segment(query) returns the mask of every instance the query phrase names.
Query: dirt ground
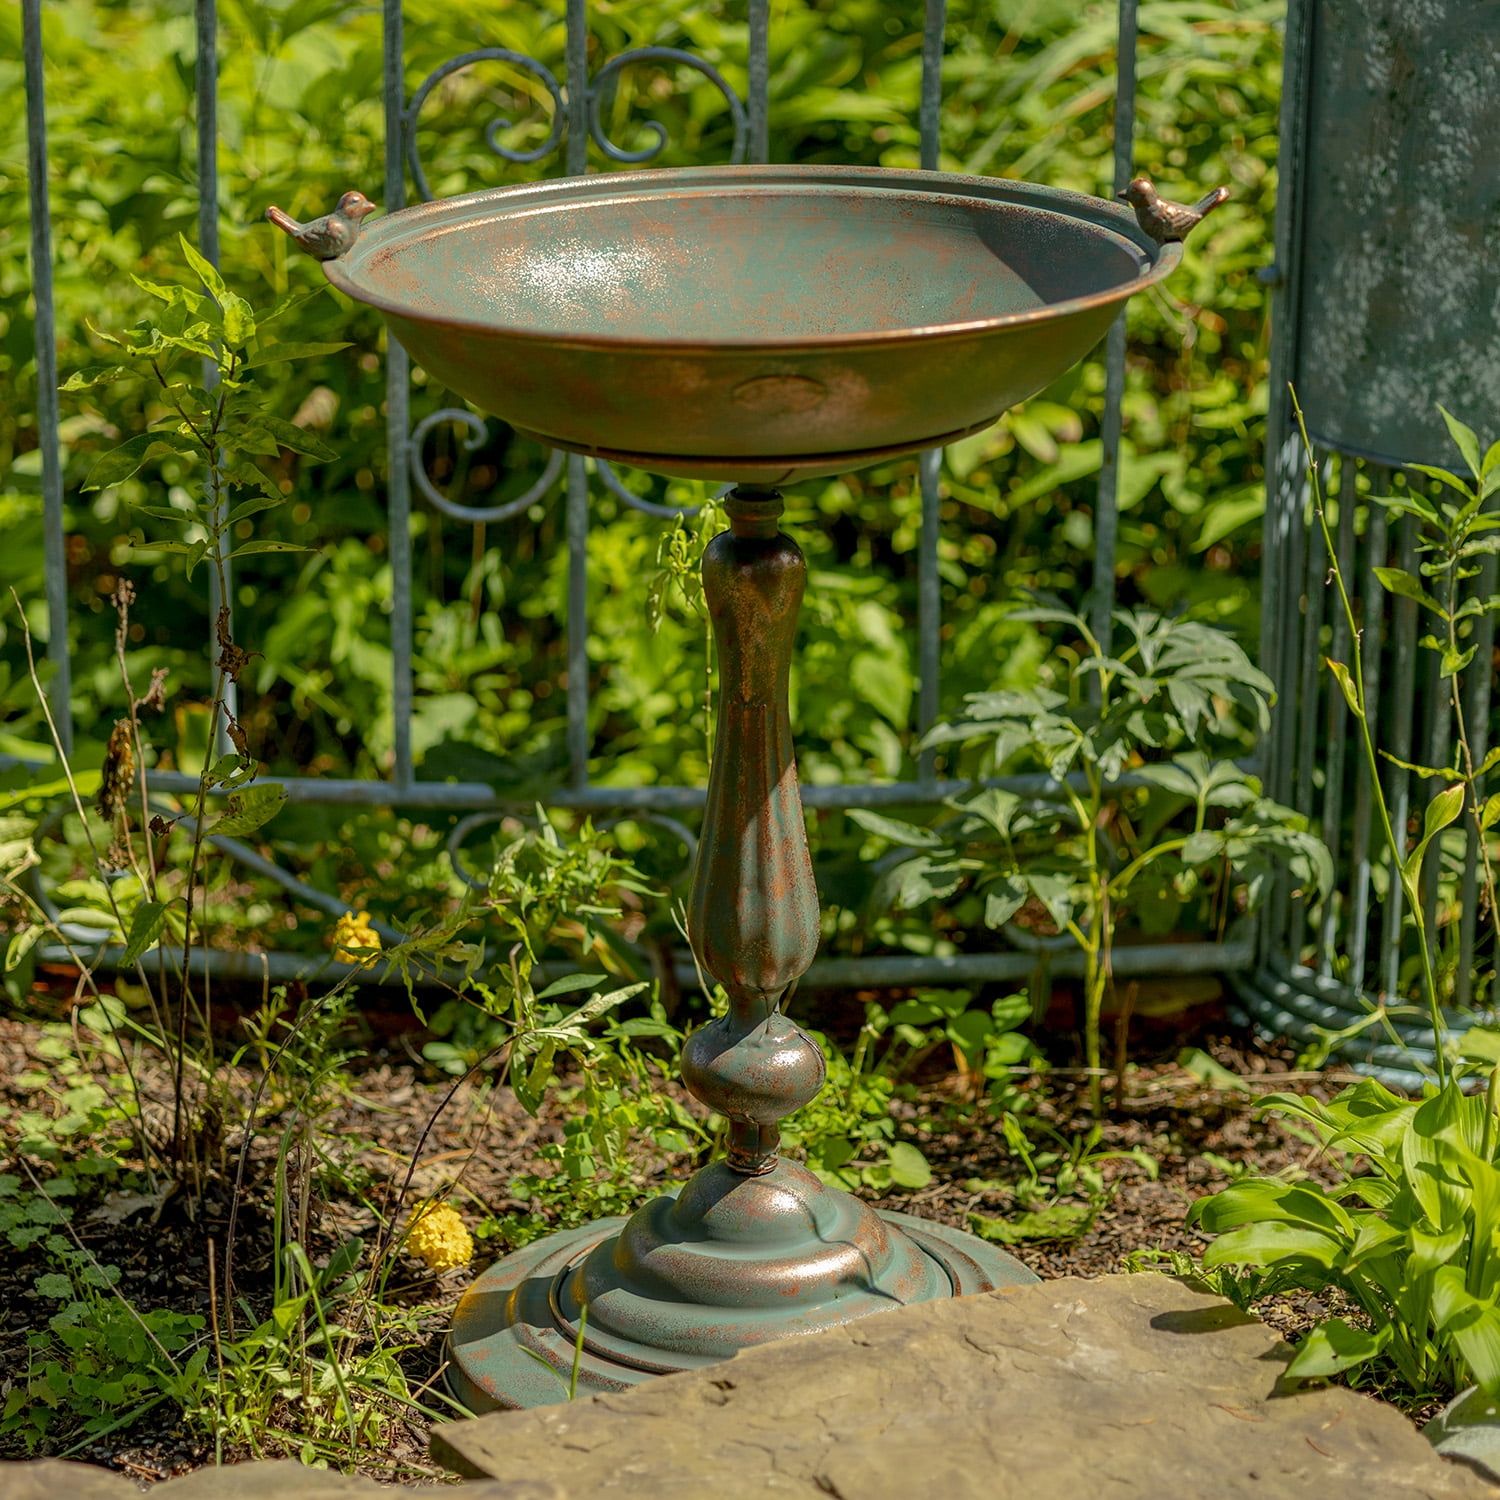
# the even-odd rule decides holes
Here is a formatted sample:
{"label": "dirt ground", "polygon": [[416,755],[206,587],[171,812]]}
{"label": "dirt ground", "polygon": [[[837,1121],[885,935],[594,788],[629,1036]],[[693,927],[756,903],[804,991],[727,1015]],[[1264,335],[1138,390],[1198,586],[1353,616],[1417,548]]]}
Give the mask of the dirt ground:
{"label": "dirt ground", "polygon": [[[1252,1108],[1255,1096],[1280,1087],[1331,1091],[1345,1080],[1334,1074],[1298,1073],[1290,1050],[1230,1027],[1220,1014],[1195,1027],[1190,1043],[1246,1084],[1214,1088],[1176,1064],[1182,1032],[1151,1037],[1131,1068],[1125,1099],[1106,1113],[1099,1149],[1144,1152],[1156,1163],[1155,1177],[1134,1159],[1112,1158],[1101,1164],[1111,1191],[1081,1234],[1011,1246],[1043,1278],[1119,1271],[1133,1251],[1199,1251],[1202,1240],[1183,1223],[1189,1203],[1239,1174],[1314,1164],[1310,1146]],[[451,1200],[472,1224],[522,1207],[509,1196],[514,1177],[545,1170],[538,1148],[560,1136],[561,1120],[554,1106],[532,1120],[506,1091],[446,1079],[419,1056],[422,1035],[376,1012],[367,1017],[371,1032],[320,1132],[336,1145],[317,1175],[306,1236],[317,1260],[355,1233],[373,1242],[379,1231],[374,1210],[404,1189],[407,1204],[458,1183]],[[220,1268],[230,1225],[228,1188],[211,1192],[197,1217],[182,1193],[124,1214],[118,1200],[76,1204],[74,1226],[81,1241],[101,1262],[121,1267],[120,1290],[137,1305],[210,1315],[209,1246]],[[1015,1212],[1016,1163],[992,1119],[965,1100],[951,1075],[934,1077],[902,1108],[901,1130],[919,1143],[935,1170],[930,1186],[871,1201],[965,1228],[973,1212],[998,1217]],[[162,1417],[164,1406],[131,1426],[81,1444],[68,1455],[155,1482],[214,1460],[200,1434]],[[414,1386],[437,1379],[448,1312],[467,1283],[501,1248],[483,1240],[472,1267],[436,1279],[408,1264],[388,1294],[419,1309],[417,1339],[402,1361]],[[266,1307],[272,1277],[268,1138],[251,1150],[234,1233],[234,1295],[253,1309]],[[27,1363],[26,1335],[52,1311],[33,1284],[48,1267],[35,1251],[0,1255],[0,1391]],[[35,1063],[39,1021],[0,1018],[0,1097],[11,1110],[36,1105],[11,1082]],[[411,1482],[441,1478],[427,1456],[425,1423],[398,1420],[372,1474]],[[1037,1116],[1067,1142],[1088,1129],[1086,1101],[1075,1075],[1057,1069],[1038,1098]],[[1307,1298],[1268,1305],[1265,1316],[1292,1337],[1326,1309]],[[28,1456],[14,1439],[0,1438],[0,1458]],[[662,1183],[683,1174],[668,1161],[653,1167]],[[0,1158],[0,1170],[23,1169]]]}

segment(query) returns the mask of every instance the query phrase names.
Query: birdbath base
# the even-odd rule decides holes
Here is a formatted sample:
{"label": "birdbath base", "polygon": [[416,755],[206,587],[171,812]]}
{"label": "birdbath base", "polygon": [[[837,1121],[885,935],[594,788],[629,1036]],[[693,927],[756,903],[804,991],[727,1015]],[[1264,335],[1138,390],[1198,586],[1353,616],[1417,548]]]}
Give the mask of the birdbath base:
{"label": "birdbath base", "polygon": [[622,1390],[647,1379],[716,1363],[749,1346],[822,1329],[906,1305],[1037,1281],[1016,1258],[961,1231],[896,1212],[878,1212],[782,1159],[768,1174],[744,1177],[719,1161],[702,1170],[679,1192],[662,1195],[628,1219],[610,1218],[549,1236],[487,1268],[460,1301],[448,1340],[448,1384],[458,1399],[475,1412],[532,1407],[566,1400],[575,1378],[578,1395]]}
{"label": "birdbath base", "polygon": [[725,500],[729,526],[704,551],[704,593],[718,648],[719,680],[714,747],[688,912],[688,930],[698,962],[728,997],[727,1011],[694,1032],[684,1045],[681,1074],[689,1091],[728,1122],[726,1155],[625,1220],[610,1219],[550,1237],[491,1266],[460,1301],[449,1340],[450,1384],[471,1410],[540,1405],[564,1399],[575,1377],[580,1391],[619,1390],[649,1377],[709,1365],[752,1345],[823,1329],[894,1308],[1036,1279],[1013,1257],[959,1231],[871,1208],[779,1155],[779,1120],[812,1101],[824,1084],[826,1066],[821,1050],[782,1008],[820,944],[819,910],[801,805],[788,706],[788,682],[807,565],[799,548],[777,525],[784,505],[776,490],[742,482]]}

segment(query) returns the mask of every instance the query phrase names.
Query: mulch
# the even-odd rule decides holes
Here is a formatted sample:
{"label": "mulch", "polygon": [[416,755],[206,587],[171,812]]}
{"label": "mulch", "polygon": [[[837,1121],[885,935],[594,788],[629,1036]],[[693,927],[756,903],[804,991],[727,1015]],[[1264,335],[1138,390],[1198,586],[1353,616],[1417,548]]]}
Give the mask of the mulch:
{"label": "mulch", "polygon": [[[1274,1118],[1257,1116],[1253,1100],[1270,1089],[1295,1088],[1331,1093],[1343,1080],[1334,1075],[1298,1073],[1292,1053],[1214,1018],[1190,1040],[1218,1064],[1247,1082],[1244,1088],[1211,1087],[1175,1063],[1183,1035],[1158,1035],[1132,1065],[1126,1098],[1106,1111],[1097,1150],[1114,1153],[1144,1151],[1157,1163],[1154,1177],[1136,1161],[1117,1155],[1100,1163],[1111,1193],[1082,1233],[1068,1239],[1036,1241],[1010,1247],[1042,1277],[1099,1275],[1120,1270],[1134,1251],[1199,1252],[1203,1240],[1184,1224],[1190,1201],[1225,1184],[1233,1173],[1277,1171],[1292,1165],[1319,1170],[1311,1147]],[[549,1170],[538,1154],[544,1143],[561,1139],[563,1114],[551,1101],[536,1120],[525,1115],[508,1091],[479,1080],[454,1084],[420,1058],[421,1032],[374,1015],[365,1047],[319,1129],[329,1157],[315,1165],[307,1239],[316,1261],[355,1233],[372,1242],[380,1233],[375,1210],[445,1192],[471,1223],[520,1208],[509,1192],[514,1177]],[[209,1317],[209,1245],[221,1280],[231,1192],[220,1185],[197,1206],[179,1192],[159,1206],[121,1215],[108,1199],[75,1205],[74,1228],[99,1261],[121,1267],[120,1291],[141,1308],[168,1306]],[[1016,1164],[985,1108],[967,1098],[954,1077],[937,1070],[902,1107],[902,1130],[922,1147],[934,1169],[934,1180],[922,1190],[871,1198],[878,1204],[966,1228],[972,1213],[1000,1216],[1015,1208]],[[116,1468],[144,1482],[166,1479],[215,1460],[201,1433],[163,1417],[163,1406],[132,1427],[81,1443],[68,1456]],[[234,1295],[263,1317],[272,1280],[270,1202],[278,1120],[265,1120],[249,1159],[235,1233]],[[388,1291],[417,1310],[418,1339],[402,1361],[414,1386],[433,1380],[440,1366],[448,1312],[468,1281],[499,1249],[483,1242],[473,1267],[437,1279],[407,1264]],[[49,1267],[37,1252],[0,1254],[0,1392],[27,1367],[26,1337],[55,1306],[34,1291],[35,1278]],[[443,1478],[428,1458],[424,1422],[397,1418],[366,1472],[417,1484]],[[1090,1129],[1086,1094],[1077,1075],[1058,1068],[1037,1096],[1034,1116],[1067,1142]],[[40,1020],[0,1017],[0,1123],[10,1108],[38,1106],[8,1082],[34,1064]],[[1292,1338],[1324,1311],[1320,1303],[1282,1298],[1262,1310],[1275,1327]],[[0,1459],[29,1456],[15,1439],[0,1437]],[[661,1182],[683,1174],[657,1162]]]}

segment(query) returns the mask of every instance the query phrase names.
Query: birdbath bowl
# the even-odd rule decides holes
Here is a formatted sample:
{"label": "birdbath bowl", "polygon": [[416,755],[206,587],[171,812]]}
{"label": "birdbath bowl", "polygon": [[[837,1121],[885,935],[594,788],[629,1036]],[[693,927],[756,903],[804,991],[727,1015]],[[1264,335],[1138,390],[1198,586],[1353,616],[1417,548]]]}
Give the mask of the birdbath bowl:
{"label": "birdbath bowl", "polygon": [[944,443],[985,426],[1067,370],[1097,342],[1126,298],[1176,266],[1181,247],[1156,244],[1122,205],[1008,180],[877,169],[756,166],[614,174],[552,181],[429,203],[374,221],[326,272],[333,285],[380,310],[417,363],[468,401],[545,443],[673,475],[770,485],[843,472],[879,459]]}
{"label": "birdbath bowl", "polygon": [[812,1100],[824,1082],[823,1054],[783,1008],[819,946],[819,912],[798,787],[786,690],[806,567],[796,543],[779,530],[779,484],[838,472],[946,442],[983,427],[1066,371],[1098,341],[1125,300],[1175,267],[1181,249],[1155,240],[1118,204],[1022,183],[881,169],[759,166],[581,177],[433,202],[374,221],[325,271],[335,287],[381,311],[395,336],[435,380],[541,442],[667,474],[731,482],[727,527],[705,551],[704,588],[720,654],[716,737],[687,920],[696,958],[728,996],[728,1011],[690,1035],[682,1057],[687,1088],[728,1122],[726,1155],[632,1215],[554,1234],[496,1262],[464,1294],[449,1338],[450,1385],[472,1410],[560,1401],[575,1370],[580,1390],[605,1391],[723,1359],[746,1347],[903,1306],[1034,1279],[1014,1257],[959,1230],[867,1206],[778,1154],[778,1121]]}

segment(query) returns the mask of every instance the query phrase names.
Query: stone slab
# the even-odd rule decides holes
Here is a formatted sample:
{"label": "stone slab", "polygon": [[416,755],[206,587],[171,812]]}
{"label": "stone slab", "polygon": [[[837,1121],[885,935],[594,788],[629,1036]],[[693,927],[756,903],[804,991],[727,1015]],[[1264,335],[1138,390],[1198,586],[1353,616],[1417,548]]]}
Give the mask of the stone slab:
{"label": "stone slab", "polygon": [[1337,1387],[1288,1393],[1278,1387],[1289,1351],[1271,1329],[1227,1304],[1161,1275],[1054,1281],[879,1315],[842,1328],[749,1350],[720,1366],[663,1378],[618,1395],[442,1425],[433,1433],[433,1455],[466,1475],[552,1483],[567,1500],[680,1500],[758,1495],[847,1500],[1162,1500],[1494,1500],[1494,1492],[1473,1471],[1446,1463],[1395,1408]]}

